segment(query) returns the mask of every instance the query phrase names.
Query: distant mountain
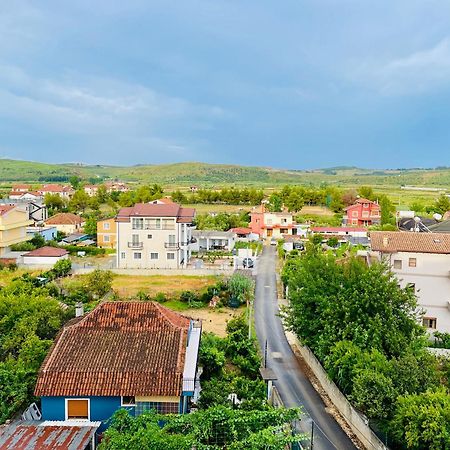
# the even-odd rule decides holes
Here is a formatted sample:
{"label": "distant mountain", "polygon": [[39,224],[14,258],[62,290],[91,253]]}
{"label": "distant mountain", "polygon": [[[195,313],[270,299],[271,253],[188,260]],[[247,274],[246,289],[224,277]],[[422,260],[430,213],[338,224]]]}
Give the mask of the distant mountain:
{"label": "distant mountain", "polygon": [[450,168],[426,169],[367,169],[350,166],[344,166],[310,170],[282,169],[220,164],[210,164],[198,162],[189,162],[155,165],[138,165],[125,167],[102,165],[87,165],[78,163],[54,164],[6,159],[0,159],[0,184],[5,185],[19,181],[35,183],[68,181],[70,177],[75,175],[92,182],[101,180],[118,179],[133,183],[157,183],[165,185],[178,186],[198,185],[199,187],[228,186],[259,186],[263,187],[278,186],[285,184],[316,185],[323,183],[344,186],[354,186],[363,184],[400,186],[405,185],[438,186],[446,187],[450,185]]}

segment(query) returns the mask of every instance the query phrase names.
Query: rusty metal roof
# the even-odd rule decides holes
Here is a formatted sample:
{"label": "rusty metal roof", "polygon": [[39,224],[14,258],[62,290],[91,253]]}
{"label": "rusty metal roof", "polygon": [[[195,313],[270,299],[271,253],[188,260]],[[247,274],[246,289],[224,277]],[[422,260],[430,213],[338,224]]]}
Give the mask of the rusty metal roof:
{"label": "rusty metal roof", "polygon": [[84,450],[92,440],[95,433],[101,422],[78,422],[71,426],[67,421],[61,422],[18,421],[0,427],[0,450]]}

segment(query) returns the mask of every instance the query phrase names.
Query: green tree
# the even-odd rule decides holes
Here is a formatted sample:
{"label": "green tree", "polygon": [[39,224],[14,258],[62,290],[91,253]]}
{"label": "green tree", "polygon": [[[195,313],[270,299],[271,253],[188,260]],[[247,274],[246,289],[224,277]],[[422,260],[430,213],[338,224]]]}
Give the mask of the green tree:
{"label": "green tree", "polygon": [[64,201],[59,195],[47,193],[44,197],[44,202],[48,209],[55,210],[59,211],[65,208],[66,205]]}
{"label": "green tree", "polygon": [[436,390],[431,390],[421,394],[415,395],[409,395],[399,398],[397,408],[390,426],[391,431],[398,441],[406,444],[406,448],[417,450],[440,450],[450,448],[450,395],[444,387]]}
{"label": "green tree", "polygon": [[269,198],[269,201],[267,205],[268,210],[272,212],[281,212],[282,210],[283,203],[281,198],[277,193],[273,193]]}
{"label": "green tree", "polygon": [[74,175],[69,178],[69,183],[71,184],[72,188],[76,190],[79,189],[81,180],[81,178],[75,175]]}
{"label": "green tree", "polygon": [[375,200],[375,195],[373,191],[373,188],[369,186],[362,186],[358,188],[358,193],[360,197],[365,198],[371,200]]}
{"label": "green tree", "polygon": [[77,211],[84,211],[87,207],[89,203],[90,199],[89,197],[83,189],[78,189],[74,194],[69,202],[69,206],[72,210]]}
{"label": "green tree", "polygon": [[97,232],[97,220],[95,216],[91,215],[86,220],[84,227],[84,232],[89,235],[96,236]]}
{"label": "green tree", "polygon": [[90,294],[94,298],[100,298],[110,292],[112,288],[112,283],[114,275],[111,271],[107,271],[96,269],[86,276],[84,284],[85,288]]}
{"label": "green tree", "polygon": [[433,206],[435,207],[433,208],[435,212],[443,215],[446,212],[450,210],[450,199],[444,194],[442,194],[435,202]]}

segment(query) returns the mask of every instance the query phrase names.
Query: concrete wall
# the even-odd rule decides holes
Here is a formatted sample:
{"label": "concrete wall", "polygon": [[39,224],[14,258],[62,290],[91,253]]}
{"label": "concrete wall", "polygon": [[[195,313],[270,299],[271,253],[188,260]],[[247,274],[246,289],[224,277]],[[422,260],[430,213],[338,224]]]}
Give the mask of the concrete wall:
{"label": "concrete wall", "polygon": [[[224,275],[230,275],[234,272],[234,268],[227,265],[222,268],[200,269],[129,269],[107,269],[117,274],[136,276],[137,275],[144,275],[148,276],[155,275],[183,275],[190,276],[188,275],[199,276]],[[93,271],[98,267],[91,267],[89,268],[80,268],[72,271],[73,274],[86,274]]]}
{"label": "concrete wall", "polygon": [[353,432],[368,450],[389,450],[370,428],[365,417],[359,413],[350,403],[342,393],[333,381],[330,380],[326,372],[320,363],[308,347],[302,346],[293,333],[286,332],[286,336],[290,345],[301,354],[301,355],[319,381],[322,387],[332,402],[349,425]]}

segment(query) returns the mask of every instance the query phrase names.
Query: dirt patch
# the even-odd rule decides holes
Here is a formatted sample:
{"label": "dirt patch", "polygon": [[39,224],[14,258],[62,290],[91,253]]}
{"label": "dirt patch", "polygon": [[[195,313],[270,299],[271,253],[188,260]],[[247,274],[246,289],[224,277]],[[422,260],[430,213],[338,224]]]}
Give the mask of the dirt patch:
{"label": "dirt patch", "polygon": [[245,308],[234,309],[230,308],[209,309],[203,308],[205,309],[191,309],[183,311],[182,314],[195,319],[202,319],[202,331],[212,332],[221,337],[226,337],[226,325],[229,320],[241,314],[245,311]]}
{"label": "dirt patch", "polygon": [[302,215],[310,215],[327,216],[331,216],[335,213],[329,209],[325,207],[319,206],[304,206],[301,210],[299,214]]}

